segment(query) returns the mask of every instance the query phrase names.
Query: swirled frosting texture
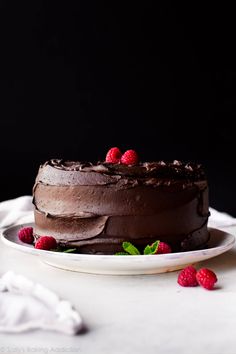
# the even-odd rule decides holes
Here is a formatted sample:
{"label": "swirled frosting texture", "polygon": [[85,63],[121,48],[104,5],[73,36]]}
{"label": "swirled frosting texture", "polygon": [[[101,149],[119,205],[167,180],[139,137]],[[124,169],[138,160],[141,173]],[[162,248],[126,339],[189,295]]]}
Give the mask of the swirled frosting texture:
{"label": "swirled frosting texture", "polygon": [[53,159],[40,166],[33,190],[33,200],[35,207],[35,236],[52,235],[63,245],[75,247],[82,253],[97,253],[112,254],[122,250],[121,245],[123,241],[130,241],[142,250],[147,245],[158,239],[167,242],[172,246],[173,250],[180,251],[195,249],[203,246],[207,243],[209,236],[207,228],[208,214],[208,187],[206,178],[202,167],[196,164],[184,164],[178,161],[172,163],[158,162],[148,162],[130,166],[100,162],[96,164]]}

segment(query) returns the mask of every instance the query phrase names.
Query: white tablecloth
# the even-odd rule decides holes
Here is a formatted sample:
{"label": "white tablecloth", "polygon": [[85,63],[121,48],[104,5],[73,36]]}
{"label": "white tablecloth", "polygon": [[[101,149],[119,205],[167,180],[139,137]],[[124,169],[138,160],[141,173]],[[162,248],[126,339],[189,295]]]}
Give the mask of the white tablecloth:
{"label": "white tablecloth", "polygon": [[[107,276],[87,274],[66,271],[51,267],[41,262],[39,258],[18,251],[7,246],[0,242],[0,275],[9,270],[22,274],[33,281],[38,282],[55,292],[61,297],[69,300],[75,307],[79,308],[86,327],[84,333],[71,337],[61,334],[39,330],[29,333],[17,334],[0,334],[0,353],[23,353],[60,353],[123,354],[159,353],[178,354],[236,354],[236,348],[236,247],[224,254],[207,261],[201,264],[216,271],[218,278],[216,290],[208,291],[200,287],[192,288],[182,288],[177,283],[178,272],[153,275],[127,276]],[[228,226],[224,229],[231,233],[236,234],[236,226]]]}

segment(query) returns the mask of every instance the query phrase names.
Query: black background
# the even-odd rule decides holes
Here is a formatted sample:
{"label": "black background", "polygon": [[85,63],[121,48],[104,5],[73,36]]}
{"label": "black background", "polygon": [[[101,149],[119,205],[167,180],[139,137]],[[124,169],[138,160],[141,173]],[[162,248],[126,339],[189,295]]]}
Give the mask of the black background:
{"label": "black background", "polygon": [[136,149],[141,160],[178,159],[203,163],[209,179],[211,206],[236,216],[235,153],[236,73],[235,37],[236,27],[233,9],[224,5],[206,7],[206,3],[159,4],[153,1],[137,2],[68,1],[63,3],[48,1],[16,2],[0,0],[0,37],[1,41],[0,76],[0,149],[1,179],[0,200],[30,194],[39,164],[50,158],[63,158],[81,160],[103,160],[108,149],[113,146],[118,146],[124,151],[130,148]]}

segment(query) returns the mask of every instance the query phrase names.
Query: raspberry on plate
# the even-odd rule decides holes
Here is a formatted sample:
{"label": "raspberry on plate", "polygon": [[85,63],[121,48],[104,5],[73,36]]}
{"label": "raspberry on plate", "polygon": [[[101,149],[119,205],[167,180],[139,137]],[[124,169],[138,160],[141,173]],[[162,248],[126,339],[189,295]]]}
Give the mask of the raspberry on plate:
{"label": "raspberry on plate", "polygon": [[21,228],[18,232],[18,237],[20,240],[21,241],[28,244],[33,244],[34,239],[33,232],[33,228],[31,227],[25,227]]}
{"label": "raspberry on plate", "polygon": [[155,254],[163,254],[172,253],[172,249],[171,248],[168,244],[164,242],[160,242],[158,246],[157,250]]}
{"label": "raspberry on plate", "polygon": [[36,241],[35,246],[35,248],[39,249],[48,250],[56,249],[57,247],[57,242],[55,238],[51,236],[42,236]]}

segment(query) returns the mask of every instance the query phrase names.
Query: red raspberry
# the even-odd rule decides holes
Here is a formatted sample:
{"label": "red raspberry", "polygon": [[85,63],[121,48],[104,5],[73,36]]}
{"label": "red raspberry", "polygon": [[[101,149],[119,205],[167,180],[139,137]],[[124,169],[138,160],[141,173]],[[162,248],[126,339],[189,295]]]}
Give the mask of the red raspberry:
{"label": "red raspberry", "polygon": [[198,283],[196,277],[196,273],[197,273],[196,269],[192,266],[187,266],[179,273],[177,283],[178,281],[178,284],[184,287],[193,287],[198,285]]}
{"label": "red raspberry", "polygon": [[128,150],[122,155],[121,159],[121,163],[123,164],[130,165],[134,165],[138,163],[138,156],[135,150]]}
{"label": "red raspberry", "polygon": [[32,244],[34,240],[33,233],[33,228],[31,227],[23,227],[25,228],[21,228],[18,232],[18,237],[20,240],[21,241],[28,244]]}
{"label": "red raspberry", "polygon": [[212,290],[214,286],[217,281],[217,277],[215,273],[209,269],[205,268],[199,269],[196,275],[196,278],[199,284],[200,285],[204,288],[208,290]]}
{"label": "red raspberry", "polygon": [[164,242],[160,242],[158,246],[157,250],[155,254],[162,254],[171,253],[172,251],[171,247],[166,243]]}
{"label": "red raspberry", "polygon": [[47,250],[56,249],[57,247],[57,242],[55,238],[51,236],[42,236],[36,241],[35,246],[35,248],[40,249]]}
{"label": "red raspberry", "polygon": [[114,147],[112,148],[107,152],[106,159],[105,161],[109,163],[119,163],[122,155],[121,152],[118,147]]}

